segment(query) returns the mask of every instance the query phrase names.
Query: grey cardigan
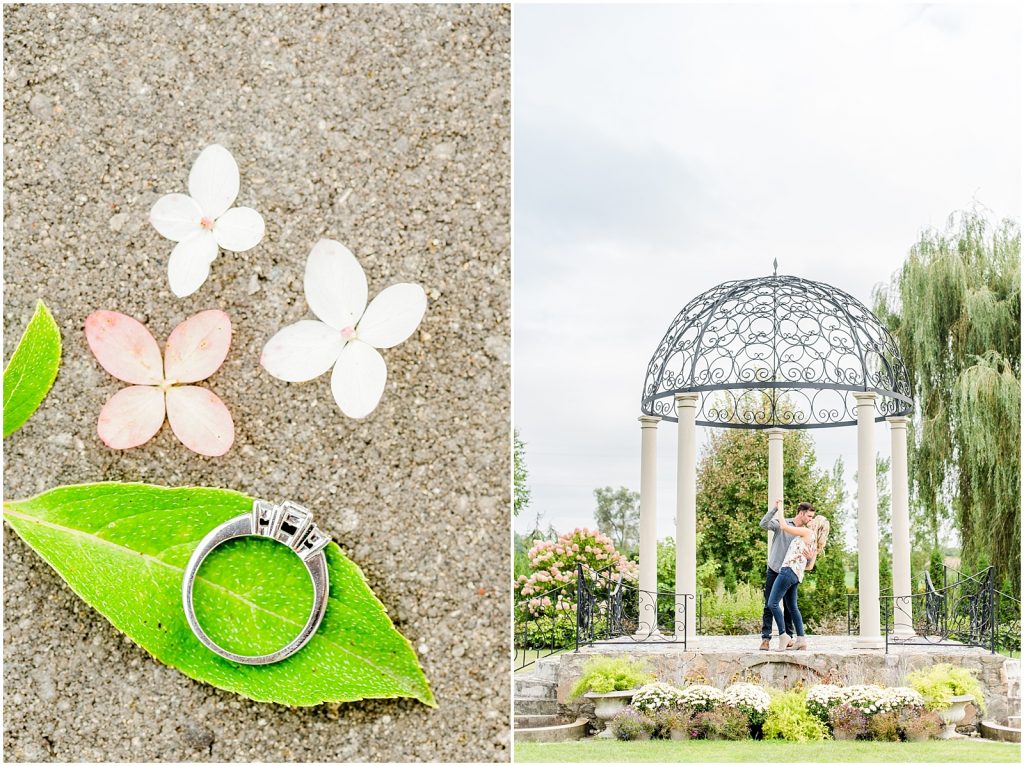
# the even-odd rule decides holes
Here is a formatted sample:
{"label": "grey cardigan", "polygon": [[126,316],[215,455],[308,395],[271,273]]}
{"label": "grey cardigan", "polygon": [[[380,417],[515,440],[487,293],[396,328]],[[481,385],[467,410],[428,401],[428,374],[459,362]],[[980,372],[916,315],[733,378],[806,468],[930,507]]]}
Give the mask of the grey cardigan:
{"label": "grey cardigan", "polygon": [[[773,505],[759,523],[761,528],[774,533],[768,554],[767,563],[768,568],[777,573],[779,572],[790,544],[795,537],[788,535],[780,531],[779,522],[775,517],[776,513]],[[792,520],[786,519],[786,523],[791,526],[795,526]]]}

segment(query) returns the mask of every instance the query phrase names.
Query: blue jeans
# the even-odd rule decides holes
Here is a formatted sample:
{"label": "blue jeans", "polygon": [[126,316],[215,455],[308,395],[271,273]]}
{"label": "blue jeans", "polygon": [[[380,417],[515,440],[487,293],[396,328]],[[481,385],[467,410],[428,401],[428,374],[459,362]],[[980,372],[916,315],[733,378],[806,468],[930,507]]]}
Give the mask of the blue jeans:
{"label": "blue jeans", "polygon": [[796,575],[790,567],[783,567],[775,580],[768,598],[768,606],[773,616],[780,635],[785,632],[783,612],[780,606],[780,602],[784,602],[787,615],[791,616],[797,636],[804,637],[804,626],[797,602],[797,593],[799,581]]}
{"label": "blue jeans", "polygon": [[[766,567],[766,574],[763,595],[765,606],[763,611],[762,620],[761,637],[764,641],[770,639],[772,632],[773,615],[771,611],[768,607],[768,599],[771,593],[772,588],[779,574],[771,569]],[[786,633],[792,638],[795,634],[791,615],[787,610],[785,613]]]}

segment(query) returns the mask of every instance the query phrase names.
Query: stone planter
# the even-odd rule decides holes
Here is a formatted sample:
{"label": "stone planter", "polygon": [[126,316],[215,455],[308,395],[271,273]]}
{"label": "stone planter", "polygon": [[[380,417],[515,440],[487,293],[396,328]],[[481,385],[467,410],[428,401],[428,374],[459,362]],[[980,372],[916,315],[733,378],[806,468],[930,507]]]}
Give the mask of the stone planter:
{"label": "stone planter", "polygon": [[966,705],[974,700],[973,695],[957,695],[950,697],[950,707],[937,711],[947,726],[938,734],[938,739],[951,739],[955,734],[956,725],[964,719],[966,714]]}
{"label": "stone planter", "polygon": [[833,736],[835,740],[851,741],[856,739],[857,736],[855,732],[849,731],[841,728],[833,730]]}
{"label": "stone planter", "polygon": [[689,731],[685,729],[674,729],[670,731],[670,739],[677,741],[685,741],[690,740]]}
{"label": "stone planter", "polygon": [[597,736],[603,738],[609,738],[613,736],[608,727],[608,721],[628,705],[637,689],[605,693],[589,692],[582,696],[593,701],[595,708],[595,714],[602,726],[602,730]]}

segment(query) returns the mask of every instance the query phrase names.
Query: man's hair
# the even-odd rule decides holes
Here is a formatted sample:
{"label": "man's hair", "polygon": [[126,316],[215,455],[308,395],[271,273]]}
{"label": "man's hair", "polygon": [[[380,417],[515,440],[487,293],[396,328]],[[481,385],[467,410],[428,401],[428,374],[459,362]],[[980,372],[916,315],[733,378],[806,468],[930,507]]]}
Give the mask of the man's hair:
{"label": "man's hair", "polygon": [[800,513],[800,512],[813,511],[815,510],[810,502],[801,502],[797,507],[797,512]]}
{"label": "man's hair", "polygon": [[817,548],[819,552],[824,549],[828,541],[830,532],[830,522],[824,515],[817,515],[806,524],[807,528],[813,530],[815,534]]}

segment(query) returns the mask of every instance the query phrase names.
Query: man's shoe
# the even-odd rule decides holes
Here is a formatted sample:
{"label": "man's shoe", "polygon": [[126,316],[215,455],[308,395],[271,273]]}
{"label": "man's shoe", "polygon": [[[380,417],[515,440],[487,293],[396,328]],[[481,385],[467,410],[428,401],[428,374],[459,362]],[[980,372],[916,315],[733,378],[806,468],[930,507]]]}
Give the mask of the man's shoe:
{"label": "man's shoe", "polygon": [[795,641],[789,648],[791,650],[807,650],[807,642],[805,637],[797,637]]}
{"label": "man's shoe", "polygon": [[777,650],[782,651],[788,649],[792,641],[792,639],[786,634],[781,634],[778,638],[778,643]]}
{"label": "man's shoe", "polygon": [[770,650],[770,639],[762,639],[760,646],[760,651],[766,651]]}

